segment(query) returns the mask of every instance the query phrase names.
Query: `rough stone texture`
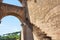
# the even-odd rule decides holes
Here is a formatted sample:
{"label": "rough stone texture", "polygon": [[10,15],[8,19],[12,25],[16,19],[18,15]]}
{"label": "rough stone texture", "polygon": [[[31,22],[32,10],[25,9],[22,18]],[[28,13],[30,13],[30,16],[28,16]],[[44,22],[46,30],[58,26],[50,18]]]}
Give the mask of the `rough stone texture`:
{"label": "rough stone texture", "polygon": [[51,40],[60,40],[60,31],[59,33],[60,29],[60,0],[35,0],[37,1],[33,0],[28,0],[27,2],[28,6],[29,14],[31,22],[32,23],[36,25],[38,27],[49,36],[53,39]]}
{"label": "rough stone texture", "polygon": [[51,40],[51,37],[47,36],[48,35],[44,32],[42,32],[40,28],[34,25],[32,25],[33,27],[33,34],[34,40]]}

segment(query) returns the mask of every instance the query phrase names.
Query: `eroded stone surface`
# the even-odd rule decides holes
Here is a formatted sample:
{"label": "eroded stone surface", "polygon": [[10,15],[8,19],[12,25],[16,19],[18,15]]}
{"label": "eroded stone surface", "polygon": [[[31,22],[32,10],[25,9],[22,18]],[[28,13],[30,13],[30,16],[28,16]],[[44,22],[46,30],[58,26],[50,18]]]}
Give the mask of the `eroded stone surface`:
{"label": "eroded stone surface", "polygon": [[52,37],[52,40],[60,40],[60,31],[59,33],[60,29],[60,0],[36,0],[36,2],[33,1],[35,0],[32,0],[27,2],[28,4],[29,13],[31,22],[32,23],[36,25],[38,27],[43,31],[46,33],[47,33],[48,36]]}

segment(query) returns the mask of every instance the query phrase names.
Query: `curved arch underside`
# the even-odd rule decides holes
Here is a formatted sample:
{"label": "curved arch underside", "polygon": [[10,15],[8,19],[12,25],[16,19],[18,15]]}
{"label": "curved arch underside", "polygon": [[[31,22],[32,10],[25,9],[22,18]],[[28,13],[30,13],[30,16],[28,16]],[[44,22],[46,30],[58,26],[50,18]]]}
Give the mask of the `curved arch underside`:
{"label": "curved arch underside", "polygon": [[0,21],[4,16],[11,15],[18,17],[21,21],[24,21],[25,20],[24,11],[23,7],[20,7],[16,6],[3,3],[1,3],[0,11],[1,9],[0,13],[1,13],[0,17]]}

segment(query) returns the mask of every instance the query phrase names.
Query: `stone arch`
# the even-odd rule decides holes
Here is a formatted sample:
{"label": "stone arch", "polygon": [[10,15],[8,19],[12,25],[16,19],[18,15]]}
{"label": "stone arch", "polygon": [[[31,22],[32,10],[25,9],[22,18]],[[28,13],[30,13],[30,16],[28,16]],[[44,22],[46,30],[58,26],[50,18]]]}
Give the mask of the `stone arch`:
{"label": "stone arch", "polygon": [[[4,14],[2,18],[6,16],[11,15],[16,17],[20,20],[22,24],[21,23],[23,33],[22,31],[21,34],[22,36],[23,34],[22,39],[26,40],[24,39],[29,40],[27,39],[32,40],[33,40],[33,36],[31,30],[27,24],[26,23],[24,19],[23,21],[23,16],[22,18],[19,14],[12,12],[14,13],[10,12],[8,14],[7,12],[5,16]],[[24,16],[24,18],[25,18],[25,17]],[[25,23],[25,24],[24,25],[24,23]],[[27,32],[26,33],[26,31],[27,31]]]}
{"label": "stone arch", "polygon": [[6,16],[11,15],[16,17],[22,22],[24,22],[23,18],[18,14],[13,12],[10,12],[5,15],[3,15],[3,17],[1,19]]}
{"label": "stone arch", "polygon": [[6,17],[8,15],[16,16],[14,17],[17,17],[22,23],[23,19],[19,14],[10,12],[11,13],[7,13]]}
{"label": "stone arch", "polygon": [[21,18],[21,22],[23,20],[24,22],[25,18],[24,14],[25,16],[23,7],[20,7],[12,5],[1,3],[1,9],[0,7],[1,12],[0,10],[1,15],[0,16],[0,21],[1,19],[2,18],[7,15],[13,15],[17,16],[17,15],[21,16],[18,18]]}
{"label": "stone arch", "polygon": [[[22,40],[33,40],[32,27],[29,20],[27,20],[29,19],[25,17],[29,15],[26,15],[27,13],[26,9],[27,11],[26,6],[26,1],[25,3],[26,0],[25,1],[23,0],[22,4],[25,4],[23,5],[25,6],[21,7],[16,6],[3,3],[0,3],[1,4],[0,7],[1,5],[0,11],[1,9],[0,13],[1,11],[0,20],[4,17],[8,15],[11,15],[15,16],[21,20],[22,24],[21,23],[22,29],[23,29],[21,33],[22,37]],[[20,1],[21,0],[19,0],[19,1]]]}

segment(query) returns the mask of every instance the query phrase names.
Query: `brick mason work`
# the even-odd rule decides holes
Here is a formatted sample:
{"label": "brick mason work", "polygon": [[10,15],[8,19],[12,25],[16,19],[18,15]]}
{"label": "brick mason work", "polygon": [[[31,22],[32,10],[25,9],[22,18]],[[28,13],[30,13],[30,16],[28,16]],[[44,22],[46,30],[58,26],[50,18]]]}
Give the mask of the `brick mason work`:
{"label": "brick mason work", "polygon": [[[60,0],[29,0],[27,1],[29,13],[31,23],[35,24],[37,27],[38,27],[49,36],[53,39],[51,40],[60,40]],[[36,2],[35,3],[35,1],[36,1]],[[36,37],[35,36],[35,38],[36,38]]]}

